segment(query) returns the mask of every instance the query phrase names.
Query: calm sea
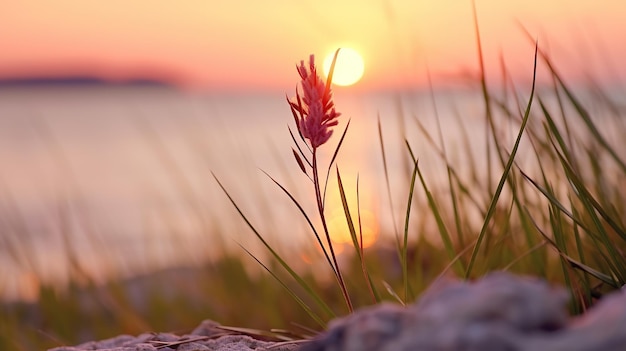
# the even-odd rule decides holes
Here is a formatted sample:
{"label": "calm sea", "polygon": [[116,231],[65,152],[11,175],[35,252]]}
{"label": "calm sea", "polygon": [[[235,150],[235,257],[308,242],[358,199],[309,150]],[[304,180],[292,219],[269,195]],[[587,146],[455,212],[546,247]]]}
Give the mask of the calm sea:
{"label": "calm sea", "polygon": [[[292,192],[310,214],[315,214],[314,195],[311,181],[301,172],[291,153],[294,146],[287,126],[295,132],[293,119],[283,93],[229,94],[209,93],[187,93],[161,87],[41,86],[0,89],[0,285],[0,296],[8,299],[32,297],[42,280],[59,281],[85,274],[97,280],[176,265],[201,263],[218,256],[222,249],[236,247],[239,242],[254,251],[261,251],[252,232],[248,229],[214,179],[216,175],[257,228],[277,246],[297,250],[314,245],[305,221],[284,193],[263,172],[268,173]],[[372,240],[391,231],[394,221],[401,225],[411,170],[405,139],[409,142],[432,189],[445,185],[445,168],[434,148],[419,130],[417,120],[438,142],[437,115],[448,157],[461,171],[472,162],[482,168],[485,162],[484,107],[477,93],[459,92],[436,93],[436,110],[428,93],[412,92],[350,95],[338,90],[334,99],[343,119],[329,145],[322,147],[321,162],[325,167],[349,118],[351,123],[337,162],[350,201],[356,213],[356,181],[358,175],[360,204],[364,231]],[[333,167],[328,187],[326,211],[332,229],[336,234],[346,230]],[[381,122],[391,184],[392,212],[385,182],[377,122]],[[512,146],[517,126],[513,121],[501,140]],[[469,145],[463,140],[463,129],[469,136]]]}

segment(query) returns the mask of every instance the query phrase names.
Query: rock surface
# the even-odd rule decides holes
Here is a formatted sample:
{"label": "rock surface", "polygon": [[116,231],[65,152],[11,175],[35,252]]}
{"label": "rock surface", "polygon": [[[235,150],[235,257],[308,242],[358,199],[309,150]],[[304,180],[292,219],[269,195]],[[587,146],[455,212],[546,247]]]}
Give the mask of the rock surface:
{"label": "rock surface", "polygon": [[89,350],[112,351],[234,351],[292,351],[298,348],[297,343],[288,343],[263,341],[244,335],[234,335],[225,330],[219,328],[219,324],[207,319],[190,334],[179,336],[169,333],[146,333],[135,337],[127,335],[121,335],[107,340],[88,342],[77,346],[52,348],[48,351],[80,351]]}
{"label": "rock surface", "polygon": [[510,351],[550,350],[559,351],[626,350],[626,292],[618,292],[605,298],[582,316],[570,319],[566,311],[568,296],[564,289],[551,287],[539,279],[525,278],[499,272],[487,276],[475,282],[449,281],[433,285],[416,303],[405,308],[390,303],[368,308],[332,322],[327,332],[311,342],[301,347],[300,351],[377,351],[440,350],[471,351],[475,350]]}
{"label": "rock surface", "polygon": [[228,334],[215,322],[205,321],[189,335],[179,336],[167,333],[145,334],[135,337],[124,335],[106,340],[86,343],[75,347],[59,347],[49,351],[74,351],[91,350],[114,351],[249,351],[390,351],[437,350],[471,351],[475,350],[508,351],[552,350],[557,351],[626,350],[626,291],[620,291],[606,297],[582,316],[570,318],[565,310],[569,295],[564,289],[552,287],[540,279],[527,278],[496,272],[475,282],[453,281],[442,281],[431,286],[418,301],[408,307],[387,303],[362,309],[353,314],[331,322],[328,330],[312,341],[304,343],[279,343],[258,340],[249,336]]}

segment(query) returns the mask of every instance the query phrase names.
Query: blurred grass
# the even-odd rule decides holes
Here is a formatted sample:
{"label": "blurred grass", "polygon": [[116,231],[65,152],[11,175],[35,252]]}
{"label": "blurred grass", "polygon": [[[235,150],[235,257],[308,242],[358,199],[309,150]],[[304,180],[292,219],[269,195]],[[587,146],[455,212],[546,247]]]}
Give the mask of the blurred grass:
{"label": "blurred grass", "polygon": [[[384,140],[385,125],[378,123],[384,173],[389,173],[385,145],[406,143],[405,195],[394,199],[387,175],[390,202],[409,204],[400,221],[393,220],[395,232],[385,233],[377,244],[354,255],[344,255],[342,267],[348,291],[355,306],[365,306],[379,300],[395,300],[394,295],[407,303],[443,275],[478,277],[492,270],[505,270],[541,277],[568,287],[572,294],[571,312],[580,314],[606,293],[626,284],[626,228],[622,215],[626,210],[625,161],[626,139],[612,136],[626,135],[624,96],[620,100],[598,88],[598,81],[591,84],[592,93],[583,99],[577,94],[587,90],[568,86],[546,54],[539,50],[539,65],[547,69],[553,86],[542,86],[532,101],[529,93],[520,93],[506,75],[504,88],[493,92],[483,76],[480,83],[484,105],[483,123],[488,132],[486,140],[473,140],[461,122],[467,169],[457,165],[450,155],[456,151],[445,147],[441,125],[430,131],[416,118],[399,113],[400,124],[417,132],[432,148],[418,153],[410,147],[414,140],[404,133],[405,140]],[[38,300],[32,303],[1,303],[0,308],[0,350],[34,350],[110,337],[122,333],[137,334],[147,331],[187,332],[205,319],[213,319],[225,325],[262,329],[283,328],[298,331],[300,327],[319,329],[318,325],[274,278],[262,270],[249,268],[250,260],[240,251],[224,250],[221,259],[191,267],[173,269],[124,281],[96,282],[82,268],[74,256],[70,233],[65,232],[63,245],[71,272],[68,289],[61,290],[50,281],[39,286]],[[11,209],[7,218],[1,218],[1,242],[12,259],[22,265],[32,264],[28,247],[36,241],[8,192],[3,192],[3,206]],[[331,280],[314,266],[293,267],[306,284],[338,315],[346,309],[343,297]],[[143,129],[188,202],[189,210],[207,232],[213,230],[192,191],[149,129]],[[316,304],[276,259],[270,256],[263,263],[326,322],[332,315]],[[430,153],[442,163],[445,186],[432,186],[436,180],[421,171],[424,166],[418,162],[419,154]],[[348,207],[343,185],[339,185],[345,213],[351,220],[358,209]],[[355,219],[349,227],[353,240],[357,239],[361,224]],[[472,155],[472,145],[484,143],[486,155]],[[522,159],[514,157],[518,135]],[[277,243],[270,243],[279,252],[289,251]],[[435,115],[437,110],[436,93],[431,90]],[[269,209],[268,203],[261,201],[258,206]],[[103,239],[94,236],[94,244]],[[486,160],[485,166],[475,159]]]}

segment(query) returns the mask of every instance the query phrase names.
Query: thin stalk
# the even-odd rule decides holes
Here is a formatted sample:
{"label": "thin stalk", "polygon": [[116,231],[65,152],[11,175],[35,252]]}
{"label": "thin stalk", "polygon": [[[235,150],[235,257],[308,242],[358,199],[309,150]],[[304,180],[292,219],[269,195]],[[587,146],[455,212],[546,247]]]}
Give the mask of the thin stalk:
{"label": "thin stalk", "polygon": [[334,265],[335,275],[342,291],[343,296],[346,302],[349,312],[353,313],[353,306],[350,298],[348,294],[346,286],[341,273],[331,240],[324,213],[324,207],[321,192],[318,172],[317,157],[317,148],[314,148],[312,160],[313,164],[313,177],[316,196],[316,200],[319,213],[326,238]]}

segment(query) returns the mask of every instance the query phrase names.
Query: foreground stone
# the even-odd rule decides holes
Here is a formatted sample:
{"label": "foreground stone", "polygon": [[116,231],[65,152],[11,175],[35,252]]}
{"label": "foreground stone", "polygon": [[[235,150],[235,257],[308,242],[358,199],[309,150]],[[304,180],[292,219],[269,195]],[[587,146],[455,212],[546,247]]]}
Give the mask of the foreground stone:
{"label": "foreground stone", "polygon": [[205,321],[189,335],[179,336],[167,333],[145,334],[135,337],[125,335],[106,340],[86,343],[75,347],[59,347],[49,351],[74,351],[91,350],[114,351],[249,351],[394,351],[433,350],[476,351],[480,350],[503,351],[550,350],[557,351],[626,350],[626,292],[620,291],[606,297],[582,316],[570,318],[566,311],[568,295],[564,289],[551,287],[542,280],[515,276],[498,271],[475,282],[447,281],[436,283],[427,290],[418,301],[407,307],[386,303],[360,310],[351,315],[331,322],[328,330],[312,341],[301,344],[268,342],[242,335],[229,335],[214,322]]}
{"label": "foreground stone", "polygon": [[207,319],[190,334],[181,336],[169,333],[146,333],[135,337],[127,335],[121,335],[113,338],[100,341],[94,341],[71,347],[58,347],[48,351],[80,351],[89,350],[112,351],[234,351],[290,351],[297,350],[297,343],[272,342],[259,340],[250,336],[233,334],[220,328],[219,324]]}
{"label": "foreground stone", "polygon": [[477,350],[509,351],[542,350],[559,351],[626,350],[626,292],[621,291],[606,297],[581,317],[569,318],[566,309],[568,295],[564,289],[551,287],[539,279],[517,277],[509,274],[498,272],[487,276],[476,282],[451,281],[435,284],[414,304],[405,308],[390,303],[364,309],[354,314],[334,321],[322,336],[303,346],[299,351],[378,351],[439,350],[472,351]]}

